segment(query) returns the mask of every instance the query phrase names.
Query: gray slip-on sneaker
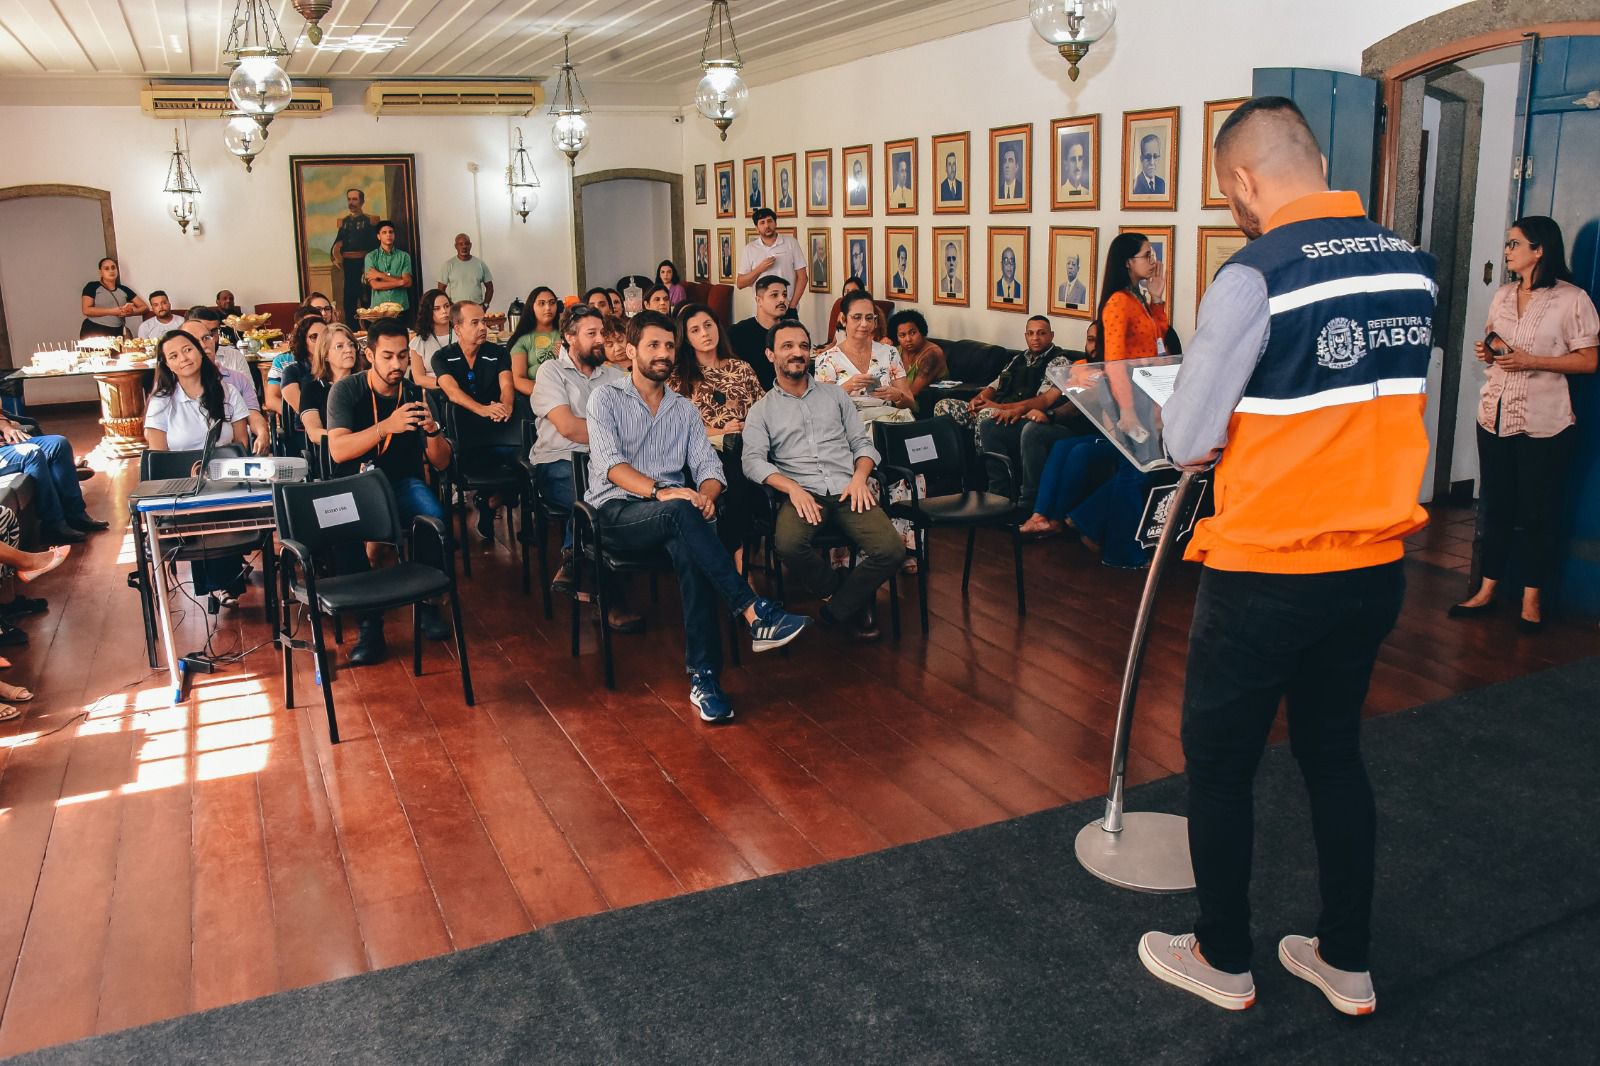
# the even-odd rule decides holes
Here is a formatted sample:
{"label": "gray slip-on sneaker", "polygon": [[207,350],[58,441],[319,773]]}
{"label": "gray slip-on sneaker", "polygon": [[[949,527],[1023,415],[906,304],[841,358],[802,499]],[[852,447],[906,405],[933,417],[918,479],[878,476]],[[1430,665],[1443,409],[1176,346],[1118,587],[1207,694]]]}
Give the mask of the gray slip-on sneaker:
{"label": "gray slip-on sneaker", "polygon": [[1291,935],[1283,938],[1279,945],[1279,958],[1288,971],[1320,989],[1334,1007],[1346,1015],[1364,1015],[1375,1012],[1375,994],[1370,973],[1341,970],[1326,963],[1318,953],[1318,939]]}
{"label": "gray slip-on sneaker", "polygon": [[1196,937],[1192,933],[1175,936],[1153,930],[1142,937],[1138,948],[1140,960],[1151,974],[1169,984],[1192,993],[1221,1008],[1237,1011],[1246,1009],[1255,1003],[1255,988],[1251,973],[1233,974],[1218,970],[1201,960],[1195,953]]}

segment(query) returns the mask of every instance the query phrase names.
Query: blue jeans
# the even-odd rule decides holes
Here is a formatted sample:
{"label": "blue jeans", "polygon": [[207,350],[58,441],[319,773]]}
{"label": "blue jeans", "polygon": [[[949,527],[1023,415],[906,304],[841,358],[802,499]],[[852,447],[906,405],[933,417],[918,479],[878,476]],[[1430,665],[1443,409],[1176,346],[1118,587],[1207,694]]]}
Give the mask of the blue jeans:
{"label": "blue jeans", "polygon": [[1101,436],[1085,435],[1057,441],[1051,448],[1040,477],[1034,505],[1035,512],[1053,520],[1060,521],[1086,498],[1105,477],[1118,456],[1115,447]]}
{"label": "blue jeans", "polygon": [[685,629],[686,667],[690,673],[721,671],[722,643],[714,597],[722,598],[733,612],[741,613],[758,598],[735,567],[712,522],[708,522],[691,502],[682,499],[665,501],[620,499],[607,502],[599,509],[606,545],[629,552],[663,548],[669,554],[679,581]]}
{"label": "blue jeans", "polygon": [[1115,474],[1073,509],[1068,516],[1079,532],[1101,546],[1103,563],[1121,567],[1140,567],[1148,561],[1149,553],[1137,540],[1139,524],[1147,498],[1150,477],[1123,458],[1118,458]]}
{"label": "blue jeans", "polygon": [[[560,460],[535,466],[539,496],[551,509],[570,513],[574,503],[572,464],[571,460]],[[572,544],[572,525],[570,520],[565,524],[562,545],[563,551],[570,551]]]}
{"label": "blue jeans", "polygon": [[446,523],[446,514],[435,493],[421,478],[407,477],[391,481],[402,525],[408,527],[418,515],[427,515]]}
{"label": "blue jeans", "polygon": [[73,450],[66,438],[58,435],[41,435],[19,444],[0,446],[0,476],[22,470],[36,482],[35,495],[40,523],[47,528],[61,525],[67,517],[84,517],[86,509],[77,478]]}
{"label": "blue jeans", "polygon": [[1237,974],[1249,969],[1252,950],[1249,895],[1253,846],[1253,779],[1281,700],[1286,696],[1290,746],[1308,788],[1322,908],[1316,929],[1321,957],[1331,966],[1352,971],[1367,970],[1375,857],[1375,802],[1360,750],[1360,714],[1379,647],[1395,624],[1406,588],[1401,562],[1374,567],[1317,574],[1270,574],[1203,569],[1191,628],[1181,726],[1188,790],[1188,831],[1200,913],[1194,928],[1208,963],[1224,971]]}

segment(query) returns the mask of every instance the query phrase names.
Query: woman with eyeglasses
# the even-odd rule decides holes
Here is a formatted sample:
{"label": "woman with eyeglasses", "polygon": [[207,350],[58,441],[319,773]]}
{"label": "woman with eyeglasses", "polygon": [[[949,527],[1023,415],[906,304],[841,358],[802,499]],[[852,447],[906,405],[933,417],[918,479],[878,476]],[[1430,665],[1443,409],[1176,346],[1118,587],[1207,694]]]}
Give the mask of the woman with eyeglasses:
{"label": "woman with eyeglasses", "polygon": [[[151,451],[199,451],[203,449],[212,423],[222,422],[216,444],[248,444],[248,408],[239,391],[222,377],[197,340],[180,329],[166,333],[156,347],[155,385],[147,403],[144,421],[146,442]],[[242,554],[191,562],[194,589],[196,596],[214,595],[221,605],[233,607],[246,588]]]}
{"label": "woman with eyeglasses", "polygon": [[[1056,441],[1041,474],[1034,513],[1019,529],[1024,535],[1048,537],[1070,529],[1109,566],[1142,567],[1149,555],[1135,538],[1149,478],[1126,460],[1111,442],[1097,433]],[[1098,312],[1097,344],[1104,363],[1150,358],[1165,354],[1164,338],[1171,326],[1166,308],[1164,267],[1146,236],[1136,232],[1116,235],[1109,246]],[[1139,434],[1132,384],[1126,373],[1109,373],[1108,381],[1119,410],[1118,426],[1125,432]]]}
{"label": "woman with eyeglasses", "polygon": [[327,325],[326,321],[319,317],[308,315],[297,322],[289,350],[274,357],[267,374],[262,406],[274,414],[281,414],[283,410],[282,385],[284,372],[290,365],[309,366],[312,348],[318,343]]}
{"label": "woman with eyeglasses", "polygon": [[[691,302],[679,309],[675,368],[669,385],[694,404],[714,446],[721,449],[725,435],[742,433],[744,420],[750,409],[764,393],[751,365],[734,354],[729,340],[709,306]],[[719,536],[738,566],[742,566],[742,550],[748,531],[755,490],[744,477],[739,463],[723,462],[728,482],[717,525]]]}
{"label": "woman with eyeglasses", "polygon": [[297,412],[308,441],[320,445],[326,436],[327,425],[326,410],[327,398],[334,384],[343,379],[367,369],[367,362],[352,331],[341,322],[329,325],[312,351],[309,367],[302,368],[297,364],[286,371],[283,392],[285,401]]}
{"label": "woman with eyeglasses", "polygon": [[430,368],[434,353],[456,341],[451,323],[451,302],[444,289],[434,288],[425,293],[420,300],[411,330],[412,338],[410,353],[410,377],[413,383],[424,389],[438,389],[439,385]]}
{"label": "woman with eyeglasses", "polygon": [[1600,349],[1600,318],[1587,292],[1572,283],[1559,224],[1547,216],[1525,216],[1511,225],[1504,243],[1504,263],[1516,279],[1502,286],[1492,299],[1483,339],[1475,344],[1476,357],[1488,367],[1479,403],[1477,434],[1481,484],[1478,517],[1481,582],[1474,595],[1448,609],[1450,618],[1484,615],[1494,610],[1496,589],[1512,562],[1514,530],[1522,529],[1514,554],[1523,586],[1518,630],[1534,634],[1543,628],[1541,592],[1552,578],[1561,555],[1560,535],[1568,472],[1578,440],[1567,375],[1595,373]]}
{"label": "woman with eyeglasses", "polygon": [[546,286],[539,286],[531,291],[508,344],[511,362],[514,388],[525,396],[531,397],[539,366],[559,351],[561,340],[559,320],[562,305],[554,290]]}
{"label": "woman with eyeglasses", "polygon": [[[826,333],[829,343],[836,343],[843,338],[845,329],[842,308],[844,298],[854,292],[866,290],[865,280],[858,276],[853,275],[846,278],[841,286],[841,296],[834,302],[829,314]],[[873,338],[882,342],[887,336],[885,323],[880,321]]]}

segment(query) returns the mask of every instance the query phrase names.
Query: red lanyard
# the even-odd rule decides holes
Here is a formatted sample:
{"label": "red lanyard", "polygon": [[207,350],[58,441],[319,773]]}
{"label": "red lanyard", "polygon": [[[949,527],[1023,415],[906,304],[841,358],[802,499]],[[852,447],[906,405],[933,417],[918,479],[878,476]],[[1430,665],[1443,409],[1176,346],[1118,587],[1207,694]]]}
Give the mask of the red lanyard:
{"label": "red lanyard", "polygon": [[[369,376],[369,395],[371,400],[375,429],[380,423],[376,399],[377,391],[372,386],[372,382]],[[380,432],[380,445],[377,453],[381,457],[391,443],[393,435],[386,435]]]}

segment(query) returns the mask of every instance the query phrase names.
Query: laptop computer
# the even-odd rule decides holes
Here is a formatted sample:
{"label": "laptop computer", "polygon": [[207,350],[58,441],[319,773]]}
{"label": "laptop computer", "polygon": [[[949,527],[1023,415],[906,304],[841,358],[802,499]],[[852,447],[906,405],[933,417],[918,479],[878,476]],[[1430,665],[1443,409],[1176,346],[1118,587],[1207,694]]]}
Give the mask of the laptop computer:
{"label": "laptop computer", "polygon": [[211,459],[224,424],[222,420],[216,420],[210,427],[204,442],[198,468],[198,476],[160,479],[139,483],[130,493],[130,499],[178,497],[195,496],[203,490],[207,482],[207,473]]}

